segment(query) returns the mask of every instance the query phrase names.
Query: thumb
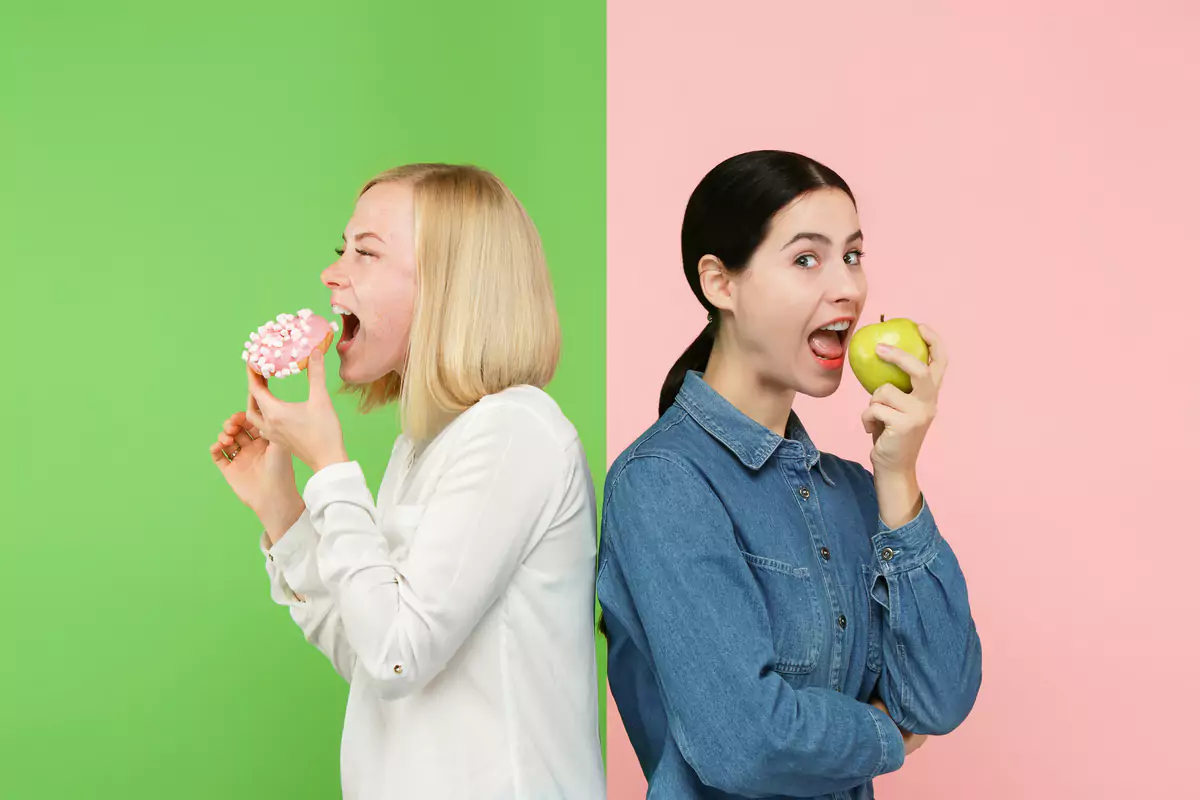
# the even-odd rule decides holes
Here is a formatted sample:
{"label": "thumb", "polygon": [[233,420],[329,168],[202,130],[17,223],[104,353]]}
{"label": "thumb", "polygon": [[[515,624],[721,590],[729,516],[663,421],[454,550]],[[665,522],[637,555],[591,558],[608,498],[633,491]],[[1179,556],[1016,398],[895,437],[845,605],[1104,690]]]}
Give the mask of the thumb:
{"label": "thumb", "polygon": [[310,397],[314,392],[326,393],[325,371],[323,359],[323,351],[319,348],[315,348],[310,352],[307,368],[310,386]]}

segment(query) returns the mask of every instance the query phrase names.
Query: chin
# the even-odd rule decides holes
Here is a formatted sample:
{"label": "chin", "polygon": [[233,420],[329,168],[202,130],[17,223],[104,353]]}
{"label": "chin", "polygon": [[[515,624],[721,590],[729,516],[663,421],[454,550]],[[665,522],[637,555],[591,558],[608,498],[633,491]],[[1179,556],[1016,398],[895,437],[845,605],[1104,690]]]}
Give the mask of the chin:
{"label": "chin", "polygon": [[797,375],[793,387],[797,393],[816,398],[823,398],[833,395],[839,387],[842,379],[842,370],[838,370],[814,375],[810,374]]}

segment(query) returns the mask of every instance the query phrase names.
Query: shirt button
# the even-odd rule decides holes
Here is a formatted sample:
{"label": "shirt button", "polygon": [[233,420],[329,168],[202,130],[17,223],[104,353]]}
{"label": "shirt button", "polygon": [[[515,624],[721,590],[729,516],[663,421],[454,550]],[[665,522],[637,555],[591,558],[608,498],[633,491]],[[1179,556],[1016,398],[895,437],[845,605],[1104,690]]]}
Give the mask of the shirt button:
{"label": "shirt button", "polygon": [[403,666],[398,664],[394,666],[394,673],[399,675],[403,673]]}
{"label": "shirt button", "polygon": [[273,554],[269,553],[268,554],[268,559],[273,562],[275,560]]}
{"label": "shirt button", "polygon": [[885,547],[880,554],[882,560],[886,561],[890,561],[894,555],[894,551],[889,547]]}
{"label": "shirt button", "polygon": [[847,620],[845,615],[840,615],[838,619],[838,624],[841,629],[845,630],[847,626]]}
{"label": "shirt button", "polygon": [[831,557],[831,553],[827,547],[822,547],[820,551],[821,556],[824,560],[828,561]]}
{"label": "shirt button", "polygon": [[799,493],[802,499],[808,499],[810,496],[810,490],[806,487],[802,487],[799,489]]}

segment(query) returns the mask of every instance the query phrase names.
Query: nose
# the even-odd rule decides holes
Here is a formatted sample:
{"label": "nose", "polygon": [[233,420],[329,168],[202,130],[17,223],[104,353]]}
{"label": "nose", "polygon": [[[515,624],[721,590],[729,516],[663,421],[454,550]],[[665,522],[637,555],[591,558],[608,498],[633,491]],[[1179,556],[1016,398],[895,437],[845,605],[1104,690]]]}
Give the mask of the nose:
{"label": "nose", "polygon": [[340,263],[340,258],[321,272],[321,281],[327,288],[334,289],[344,288],[348,283],[345,273],[341,269]]}
{"label": "nose", "polygon": [[836,268],[825,272],[829,277],[830,283],[827,288],[828,295],[833,303],[851,304],[856,307],[860,307],[865,297],[866,291],[866,279],[861,269],[843,263],[838,264]]}

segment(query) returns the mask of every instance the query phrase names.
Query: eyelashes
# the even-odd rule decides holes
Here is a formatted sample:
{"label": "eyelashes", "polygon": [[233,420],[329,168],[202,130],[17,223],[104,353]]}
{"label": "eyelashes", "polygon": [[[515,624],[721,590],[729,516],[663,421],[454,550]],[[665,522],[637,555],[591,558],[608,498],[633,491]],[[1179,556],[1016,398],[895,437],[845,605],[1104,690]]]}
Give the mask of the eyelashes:
{"label": "eyelashes", "polygon": [[[804,253],[797,257],[794,262],[796,266],[806,269],[811,269],[819,266],[819,259],[814,253]],[[860,264],[865,254],[862,249],[856,249],[850,251],[843,256],[844,263],[852,266]]]}
{"label": "eyelashes", "polygon": [[[375,257],[375,254],[358,248],[354,251],[363,256],[371,257]],[[345,253],[345,248],[335,248],[334,252],[340,257]]]}

